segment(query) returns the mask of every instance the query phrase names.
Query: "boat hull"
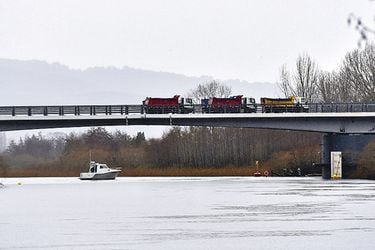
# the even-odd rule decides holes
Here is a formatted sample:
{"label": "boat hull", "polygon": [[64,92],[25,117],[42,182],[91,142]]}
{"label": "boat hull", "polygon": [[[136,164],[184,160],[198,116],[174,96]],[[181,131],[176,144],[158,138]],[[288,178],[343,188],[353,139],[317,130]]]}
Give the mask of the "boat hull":
{"label": "boat hull", "polygon": [[110,171],[112,172],[100,173],[81,173],[80,178],[82,180],[111,180],[115,179],[118,175],[120,171]]}

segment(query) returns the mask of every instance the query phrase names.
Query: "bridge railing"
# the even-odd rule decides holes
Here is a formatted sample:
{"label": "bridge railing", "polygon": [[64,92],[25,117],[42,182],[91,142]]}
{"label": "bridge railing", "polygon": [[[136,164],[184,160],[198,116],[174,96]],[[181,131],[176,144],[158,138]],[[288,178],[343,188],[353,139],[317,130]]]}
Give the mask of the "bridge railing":
{"label": "bridge railing", "polygon": [[78,116],[79,115],[114,115],[112,114],[126,115],[130,113],[143,113],[144,109],[142,105],[66,105],[62,106],[0,106],[0,116],[42,116],[55,115],[59,116],[72,115]]}
{"label": "bridge railing", "polygon": [[311,113],[327,113],[348,112],[375,112],[375,103],[316,103],[312,104],[308,104],[310,114]]}
{"label": "bridge railing", "polygon": [[[143,114],[146,110],[143,105],[65,105],[61,106],[0,106],[0,116],[63,116],[72,115],[76,116],[83,115],[116,115],[139,114]],[[297,112],[322,113],[353,112],[375,112],[375,103],[313,103],[305,105],[301,108],[292,109],[288,107],[277,106],[273,107],[266,106],[259,104],[255,105],[253,110],[257,113],[270,112],[286,113]],[[194,113],[211,112],[201,108],[203,107],[200,105],[195,105],[189,108],[189,112]],[[227,113],[232,113],[234,112],[233,108],[229,109],[223,108],[220,112]],[[178,109],[173,109],[173,113],[186,113],[186,110]]]}

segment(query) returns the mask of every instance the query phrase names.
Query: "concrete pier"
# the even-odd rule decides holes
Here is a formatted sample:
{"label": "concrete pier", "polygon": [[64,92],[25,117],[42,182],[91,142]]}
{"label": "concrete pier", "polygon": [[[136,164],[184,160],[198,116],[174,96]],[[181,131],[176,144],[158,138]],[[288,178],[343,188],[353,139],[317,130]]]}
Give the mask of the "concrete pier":
{"label": "concrete pier", "polygon": [[343,154],[343,178],[347,178],[350,174],[357,166],[360,154],[367,145],[373,140],[375,140],[375,135],[369,134],[343,134],[327,133],[322,138],[322,177],[325,179],[331,179],[330,162],[331,162],[330,155],[330,151],[341,151]]}

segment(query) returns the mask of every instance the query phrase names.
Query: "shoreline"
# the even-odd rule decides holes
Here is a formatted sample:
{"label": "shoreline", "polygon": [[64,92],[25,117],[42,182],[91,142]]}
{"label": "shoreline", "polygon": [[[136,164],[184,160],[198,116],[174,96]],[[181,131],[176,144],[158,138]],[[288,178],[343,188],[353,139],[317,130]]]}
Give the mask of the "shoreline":
{"label": "shoreline", "polygon": [[[120,177],[205,177],[238,176],[253,176],[256,168],[250,167],[227,167],[225,168],[123,168],[119,176]],[[79,171],[73,170],[56,171],[56,169],[32,168],[25,169],[8,169],[5,173],[0,173],[0,177],[8,178],[15,177],[78,177],[80,173]]]}

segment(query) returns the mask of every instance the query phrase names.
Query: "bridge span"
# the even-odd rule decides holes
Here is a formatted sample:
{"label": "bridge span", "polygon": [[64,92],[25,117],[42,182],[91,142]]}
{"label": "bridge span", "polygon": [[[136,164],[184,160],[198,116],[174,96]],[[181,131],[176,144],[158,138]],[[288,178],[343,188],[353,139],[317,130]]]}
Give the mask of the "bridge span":
{"label": "bridge span", "polygon": [[268,129],[275,129],[318,132],[325,133],[352,134],[375,134],[375,112],[342,112],[338,113],[242,113],[210,114],[203,113],[179,114],[137,114],[133,113],[127,114],[109,114],[91,115],[87,114],[73,115],[17,115],[13,116],[5,115],[0,115],[0,131],[28,130],[33,129],[59,128],[78,127],[109,126],[153,125],[176,126],[202,126],[225,127],[259,128]]}
{"label": "bridge span", "polygon": [[77,127],[110,126],[153,125],[180,126],[200,126],[231,127],[276,129],[327,133],[350,134],[375,134],[375,104],[349,103],[321,103],[319,104],[308,104],[308,112],[299,113],[295,112],[265,113],[263,105],[257,104],[255,113],[204,113],[199,105],[195,105],[191,113],[187,114],[181,114],[181,110],[173,110],[173,113],[151,114],[146,113],[143,105],[97,105],[41,106],[12,106],[0,107],[0,131]]}

